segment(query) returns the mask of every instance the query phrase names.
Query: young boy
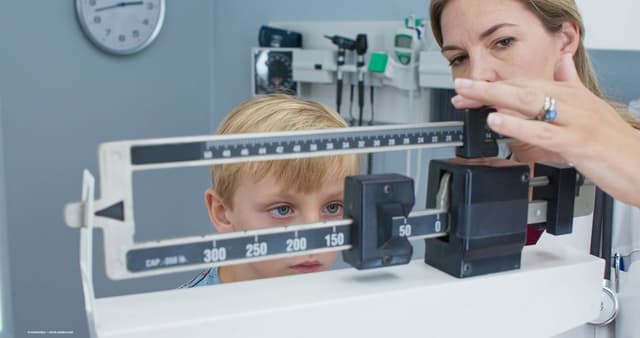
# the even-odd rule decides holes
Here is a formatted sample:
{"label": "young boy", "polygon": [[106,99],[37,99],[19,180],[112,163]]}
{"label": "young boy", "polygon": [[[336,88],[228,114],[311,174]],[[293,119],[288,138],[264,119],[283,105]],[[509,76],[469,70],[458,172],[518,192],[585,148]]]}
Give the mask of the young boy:
{"label": "young boy", "polygon": [[[216,165],[212,166],[212,187],[205,192],[205,201],[211,221],[218,233],[238,231],[342,219],[344,177],[359,174],[359,162],[356,155],[326,157]],[[218,128],[217,135],[229,134],[335,128],[348,127],[347,123],[335,112],[318,103],[298,99],[285,95],[269,95],[246,101],[229,114]],[[185,288],[321,271],[327,270],[335,260],[336,252],[314,254],[208,269],[180,288]]]}

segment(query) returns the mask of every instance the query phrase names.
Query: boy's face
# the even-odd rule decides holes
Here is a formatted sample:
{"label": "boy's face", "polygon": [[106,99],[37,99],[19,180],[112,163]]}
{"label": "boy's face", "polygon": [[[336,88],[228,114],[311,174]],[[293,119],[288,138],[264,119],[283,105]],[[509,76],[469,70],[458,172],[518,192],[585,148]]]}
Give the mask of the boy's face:
{"label": "boy's face", "polygon": [[[238,183],[232,201],[233,208],[228,208],[219,198],[214,190],[210,189],[206,194],[206,200],[210,216],[218,232],[226,232],[248,230],[342,219],[343,213],[343,200],[344,176],[338,175],[326,177],[319,190],[308,193],[296,191],[285,184],[278,183],[271,173],[257,183],[250,177],[241,178]],[[226,267],[221,268],[220,277],[223,282],[247,280],[321,271],[327,270],[333,263],[336,257],[335,251],[329,253],[313,254]]]}

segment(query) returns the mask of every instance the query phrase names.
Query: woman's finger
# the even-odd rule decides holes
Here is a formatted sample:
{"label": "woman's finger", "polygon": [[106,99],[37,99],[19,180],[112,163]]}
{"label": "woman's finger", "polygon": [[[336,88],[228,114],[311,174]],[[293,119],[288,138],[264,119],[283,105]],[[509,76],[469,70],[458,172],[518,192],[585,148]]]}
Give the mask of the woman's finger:
{"label": "woman's finger", "polygon": [[[546,99],[547,95],[553,95],[550,93],[546,94],[541,90],[539,85],[528,87],[520,87],[501,82],[495,82],[491,83],[482,81],[475,81],[467,79],[456,79],[455,84],[455,88],[458,94],[468,100],[481,103],[484,105],[493,106],[523,113],[530,118],[536,118],[542,114]],[[559,113],[554,122],[561,125],[565,125],[571,118],[567,114]],[[562,112],[563,103],[558,97],[554,97],[556,103],[554,108],[558,112]],[[548,86],[553,84],[547,83]]]}
{"label": "woman's finger", "polygon": [[572,146],[567,143],[566,132],[564,128],[553,124],[539,121],[526,120],[501,113],[493,113],[488,116],[487,122],[490,128],[497,133],[520,140],[520,141],[541,147],[552,152],[563,153],[563,148]]}
{"label": "woman's finger", "polygon": [[455,95],[451,100],[451,102],[455,108],[459,110],[470,109],[475,109],[483,107],[485,104],[482,102],[466,98],[466,97],[459,95]]}
{"label": "woman's finger", "polygon": [[[482,102],[477,101],[468,99],[460,95],[458,95],[452,98],[452,102],[455,108],[460,110],[467,109],[475,109],[479,108],[483,106]],[[500,107],[493,107],[496,111],[505,114],[522,118],[528,118],[528,116],[519,112]]]}

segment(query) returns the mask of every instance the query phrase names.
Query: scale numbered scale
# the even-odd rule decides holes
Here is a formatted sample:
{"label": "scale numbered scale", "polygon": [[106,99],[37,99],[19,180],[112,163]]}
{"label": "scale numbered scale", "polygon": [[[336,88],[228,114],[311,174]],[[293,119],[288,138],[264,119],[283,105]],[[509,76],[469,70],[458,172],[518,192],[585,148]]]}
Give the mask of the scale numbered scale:
{"label": "scale numbered scale", "polygon": [[[182,265],[207,263],[211,266],[229,265],[297,255],[347,250],[351,248],[351,220],[341,220],[341,221],[290,226],[260,230],[217,235],[197,242],[162,246],[138,247],[127,252],[127,269],[134,273],[174,267]],[[439,210],[415,212],[407,218],[399,217],[393,221],[394,234],[412,239],[421,239],[447,235],[443,224],[447,223],[447,212]]]}
{"label": "scale numbered scale", "polygon": [[[347,219],[326,223],[295,225],[251,231],[179,238],[137,243],[133,239],[135,230],[133,200],[132,175],[135,171],[255,161],[327,156],[425,148],[461,147],[464,139],[462,121],[437,123],[314,130],[254,134],[226,135],[123,141],[100,144],[99,150],[101,198],[94,201],[88,193],[83,201],[66,205],[65,214],[67,225],[76,228],[98,227],[104,230],[106,268],[108,276],[113,279],[125,279],[289,256],[350,249],[352,242],[350,227],[353,221]],[[443,236],[446,230],[447,210],[417,211],[408,217],[394,218],[394,231],[408,237]]]}
{"label": "scale numbered scale", "polygon": [[[83,258],[90,267],[91,227],[104,229],[106,273],[111,279],[125,279],[322,252],[343,251],[344,261],[360,270],[409,263],[413,249],[408,240],[447,237],[447,241],[434,243],[426,248],[436,251],[426,254],[435,260],[427,262],[455,276],[464,277],[519,268],[526,224],[539,224],[555,235],[571,232],[576,184],[575,169],[544,166],[535,170],[545,176],[530,178],[528,166],[505,160],[497,165],[482,162],[484,157],[497,155],[496,136],[487,131],[486,121],[489,111],[466,113],[466,121],[266,133],[207,136],[111,142],[99,146],[101,198],[94,201],[92,177],[86,172],[82,201],[67,205],[65,212],[66,223],[71,227],[82,229],[85,234]],[[432,161],[427,195],[428,209],[412,211],[415,197],[413,182],[410,178],[395,174],[352,176],[345,179],[345,219],[331,222],[266,228],[258,230],[188,237],[136,243],[133,201],[132,174],[136,171],[233,163],[443,147],[456,147],[458,156],[477,159],[469,165],[456,161]],[[529,202],[529,186],[536,187],[534,202]],[[478,255],[489,258],[476,262]],[[449,259],[452,251],[458,258]]]}

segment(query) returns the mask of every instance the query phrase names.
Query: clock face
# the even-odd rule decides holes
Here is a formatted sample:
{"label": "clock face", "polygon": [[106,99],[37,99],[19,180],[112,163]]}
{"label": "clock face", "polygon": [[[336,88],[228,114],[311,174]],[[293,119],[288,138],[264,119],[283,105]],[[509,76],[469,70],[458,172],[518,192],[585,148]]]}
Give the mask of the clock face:
{"label": "clock face", "polygon": [[143,49],[153,41],[161,29],[164,18],[165,6],[165,0],[124,1],[120,0],[76,0],[77,15],[83,29],[93,43],[103,50],[113,54],[122,55],[132,54]]}

